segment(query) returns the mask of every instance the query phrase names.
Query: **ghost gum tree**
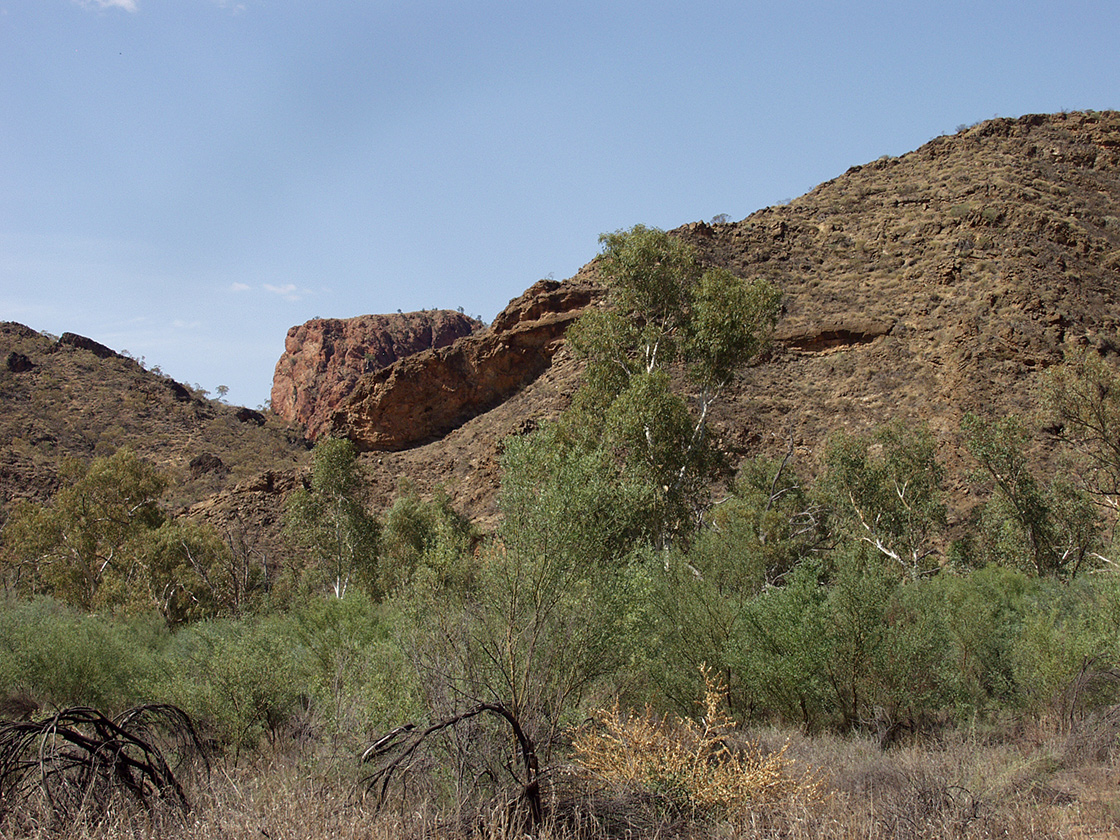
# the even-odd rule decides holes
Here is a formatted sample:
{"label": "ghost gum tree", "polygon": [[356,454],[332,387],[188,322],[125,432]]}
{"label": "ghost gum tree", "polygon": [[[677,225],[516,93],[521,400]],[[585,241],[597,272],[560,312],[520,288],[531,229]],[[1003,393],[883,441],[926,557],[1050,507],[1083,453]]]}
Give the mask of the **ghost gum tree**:
{"label": "ghost gum tree", "polygon": [[[583,448],[607,447],[628,476],[639,478],[649,490],[649,538],[662,547],[693,530],[699,521],[706,481],[716,460],[707,429],[710,410],[738,370],[750,363],[768,343],[780,311],[781,292],[766,280],[744,280],[719,267],[703,267],[695,248],[663,231],[640,226],[600,236],[599,275],[608,289],[608,306],[585,313],[567,334],[573,347],[587,362],[584,380],[563,423],[572,442]],[[673,372],[682,371],[693,391],[689,400],[672,390]]]}
{"label": "ghost gum tree", "polygon": [[335,598],[342,598],[352,581],[358,581],[375,590],[379,529],[379,522],[365,509],[363,485],[356,450],[351,441],[344,439],[327,439],[317,444],[312,454],[311,486],[294,491],[287,499],[285,511],[285,527],[289,536],[312,552],[319,573],[328,579]]}

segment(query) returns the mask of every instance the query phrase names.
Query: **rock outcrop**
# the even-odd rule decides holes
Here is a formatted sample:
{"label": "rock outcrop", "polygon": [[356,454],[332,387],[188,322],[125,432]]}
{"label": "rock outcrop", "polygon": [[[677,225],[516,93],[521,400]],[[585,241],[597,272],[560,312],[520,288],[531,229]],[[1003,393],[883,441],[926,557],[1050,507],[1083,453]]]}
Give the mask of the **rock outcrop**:
{"label": "rock outcrop", "polygon": [[71,347],[91,352],[100,359],[121,358],[125,357],[108,347],[87,337],[69,332],[64,332],[59,338],[56,345],[57,349]]}
{"label": "rock outcrop", "polygon": [[332,420],[333,431],[351,438],[361,450],[399,450],[438,438],[476,416],[490,410],[529,384],[548,368],[568,326],[584,308],[604,293],[584,276],[564,283],[542,279],[512,302],[495,319],[490,329],[461,339],[448,347],[417,353],[361,379]]}
{"label": "rock outcrop", "polygon": [[284,420],[301,425],[312,440],[329,430],[331,417],[347,398],[361,377],[418,352],[443,347],[481,328],[481,324],[461,313],[445,310],[366,316],[345,319],[315,319],[289,329],[285,343],[285,351],[276,365],[271,394],[272,410]]}

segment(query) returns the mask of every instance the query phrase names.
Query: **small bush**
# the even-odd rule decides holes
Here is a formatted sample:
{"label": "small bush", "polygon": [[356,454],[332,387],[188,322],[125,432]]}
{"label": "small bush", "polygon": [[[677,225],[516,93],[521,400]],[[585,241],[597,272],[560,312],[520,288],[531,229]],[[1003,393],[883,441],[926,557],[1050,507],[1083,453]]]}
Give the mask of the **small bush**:
{"label": "small bush", "polygon": [[703,668],[705,682],[704,713],[699,721],[686,718],[669,719],[650,712],[621,714],[617,704],[595,715],[602,728],[582,730],[573,741],[578,762],[588,772],[609,783],[630,788],[639,788],[660,798],[672,811],[699,817],[723,818],[743,813],[752,806],[782,800],[816,798],[820,785],[812,772],[795,770],[784,749],[766,753],[757,745],[738,744],[733,737],[734,723],[723,708],[723,689]]}
{"label": "small bush", "polygon": [[238,622],[215,621],[195,624],[176,635],[172,653],[179,665],[170,689],[178,704],[185,708],[218,744],[232,748],[235,758],[242,750],[254,748],[264,734],[272,744],[285,731],[306,699],[305,688],[310,683],[311,670],[307,655],[290,621],[278,615],[269,619]]}

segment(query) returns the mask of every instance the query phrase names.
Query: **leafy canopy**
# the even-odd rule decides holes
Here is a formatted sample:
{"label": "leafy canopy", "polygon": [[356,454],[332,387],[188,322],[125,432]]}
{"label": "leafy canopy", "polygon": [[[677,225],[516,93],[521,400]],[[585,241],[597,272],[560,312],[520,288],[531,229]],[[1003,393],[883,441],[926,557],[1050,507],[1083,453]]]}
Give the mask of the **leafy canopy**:
{"label": "leafy canopy", "polygon": [[[780,310],[780,292],[765,280],[746,281],[721,268],[704,268],[694,247],[663,231],[639,226],[601,236],[600,275],[610,294],[607,308],[586,311],[567,333],[572,346],[587,362],[583,383],[561,425],[572,444],[588,450],[601,449],[615,459],[625,472],[650,488],[657,502],[651,529],[659,542],[667,542],[674,533],[687,533],[698,523],[706,481],[717,460],[706,434],[709,410],[737,370],[750,363],[767,344]],[[696,394],[689,400],[674,389],[674,373],[682,370]]]}
{"label": "leafy canopy", "polygon": [[47,504],[25,503],[17,508],[6,526],[6,571],[20,588],[49,593],[85,612],[104,606],[110,593],[121,589],[132,574],[136,556],[134,540],[145,531],[160,527],[164,518],[157,501],[168,484],[155,468],[126,448],[109,457],[96,459],[88,464],[75,461],[64,463],[61,476],[63,486]]}
{"label": "leafy canopy", "polygon": [[366,511],[363,498],[363,488],[355,446],[348,439],[326,439],[317,444],[312,454],[312,472],[310,488],[302,488],[292,493],[286,502],[285,527],[288,534],[312,553],[318,572],[328,578],[335,597],[342,598],[353,579],[357,579],[371,587],[375,585],[379,526],[375,517]]}

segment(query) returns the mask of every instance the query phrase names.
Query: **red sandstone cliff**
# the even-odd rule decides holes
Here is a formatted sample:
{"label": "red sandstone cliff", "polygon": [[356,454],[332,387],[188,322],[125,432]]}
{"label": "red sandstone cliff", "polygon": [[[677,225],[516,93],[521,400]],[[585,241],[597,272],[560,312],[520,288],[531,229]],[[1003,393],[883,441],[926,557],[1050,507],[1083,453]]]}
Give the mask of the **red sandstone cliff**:
{"label": "red sandstone cliff", "polygon": [[361,377],[418,352],[446,346],[480,328],[480,323],[460,313],[445,309],[389,315],[367,315],[346,319],[314,319],[288,330],[284,351],[276,367],[271,394],[272,410],[285,421],[300,424],[312,440],[329,429],[331,416],[347,398]]}
{"label": "red sandstone cliff", "polygon": [[333,418],[333,431],[351,438],[362,450],[400,450],[441,436],[474,417],[495,407],[541,375],[549,366],[568,326],[588,304],[603,294],[599,287],[579,277],[564,283],[547,280],[537,282],[496,317],[490,329],[467,336],[449,346],[412,355],[374,373],[362,377]]}

